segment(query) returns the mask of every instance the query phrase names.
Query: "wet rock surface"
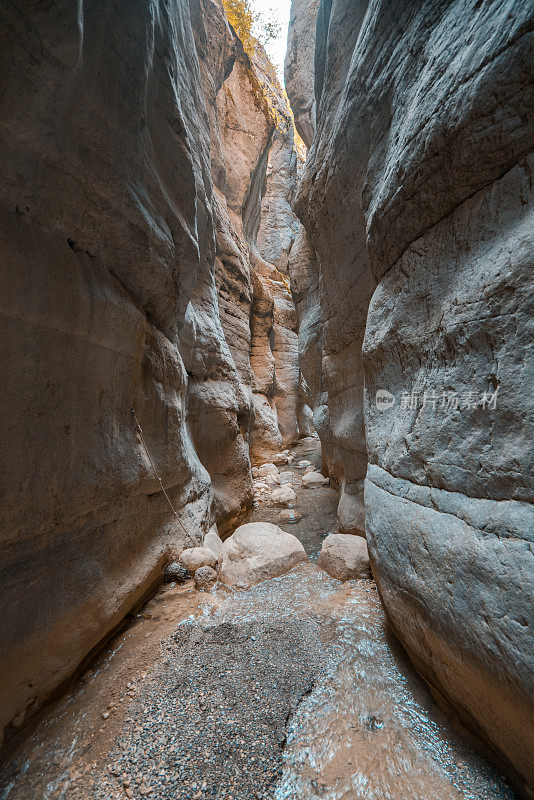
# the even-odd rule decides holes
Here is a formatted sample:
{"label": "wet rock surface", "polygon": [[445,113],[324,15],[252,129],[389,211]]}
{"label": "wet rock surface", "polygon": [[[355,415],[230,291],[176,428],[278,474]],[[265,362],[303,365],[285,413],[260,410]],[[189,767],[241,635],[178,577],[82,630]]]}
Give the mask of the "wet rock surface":
{"label": "wet rock surface", "polygon": [[[150,796],[154,798],[208,798],[244,800],[255,798],[272,798],[282,771],[282,752],[285,742],[287,721],[304,695],[311,691],[320,658],[320,644],[316,624],[291,621],[279,625],[257,622],[238,624],[225,623],[207,628],[194,623],[184,623],[167,643],[165,660],[146,685],[143,703],[130,712],[130,733],[121,737],[110,759],[118,776],[97,780],[92,795],[103,800],[121,791],[121,774],[130,776],[135,796]],[[137,782],[137,775],[142,776],[142,785]]]}

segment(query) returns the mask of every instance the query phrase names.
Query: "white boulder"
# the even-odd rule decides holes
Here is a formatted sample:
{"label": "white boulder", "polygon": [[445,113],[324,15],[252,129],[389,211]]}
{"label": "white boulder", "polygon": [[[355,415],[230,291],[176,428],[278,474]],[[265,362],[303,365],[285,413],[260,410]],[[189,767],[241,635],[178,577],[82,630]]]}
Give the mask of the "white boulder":
{"label": "white boulder", "polygon": [[280,482],[282,484],[284,484],[291,483],[293,475],[293,473],[289,471],[284,471],[279,474]]}
{"label": "white boulder", "polygon": [[213,586],[217,579],[217,573],[215,569],[209,566],[202,566],[195,571],[194,580],[196,588],[202,590],[207,590]]}
{"label": "white boulder", "polygon": [[302,476],[302,483],[303,487],[308,488],[316,488],[324,485],[328,483],[328,479],[320,473],[316,472],[308,472]]}
{"label": "white boulder", "polygon": [[279,471],[275,464],[271,463],[265,463],[258,468],[258,477],[263,478],[270,474],[276,475]]}
{"label": "white boulder", "polygon": [[329,534],[323,542],[322,548],[318,558],[318,566],[325,570],[329,575],[342,581],[353,579],[371,577],[371,571],[367,543],[362,536],[347,534]]}
{"label": "white boulder", "polygon": [[302,515],[300,512],[293,509],[284,509],[279,512],[278,519],[279,523],[298,523],[302,519]]}
{"label": "white boulder", "polygon": [[210,549],[214,553],[217,558],[219,558],[222,547],[222,541],[218,534],[217,526],[213,525],[206,534],[204,538],[203,547]]}
{"label": "white boulder", "polygon": [[185,549],[179,556],[179,561],[189,570],[191,574],[194,574],[197,569],[204,566],[209,566],[215,569],[217,569],[218,559],[214,552],[207,547],[203,546],[201,547],[197,547]]}
{"label": "white boulder", "polygon": [[287,451],[286,453],[283,452],[278,454],[273,457],[273,463],[278,466],[285,465],[288,461],[288,455]]}
{"label": "white boulder", "polygon": [[284,485],[274,490],[271,495],[271,500],[275,505],[286,506],[294,505],[297,501],[297,497],[295,492],[292,487],[288,485]]}
{"label": "white boulder", "polygon": [[264,522],[243,524],[223,543],[222,560],[219,576],[220,581],[228,585],[244,588],[283,574],[300,562],[307,560],[307,556],[301,543],[294,535],[285,532],[273,524]]}

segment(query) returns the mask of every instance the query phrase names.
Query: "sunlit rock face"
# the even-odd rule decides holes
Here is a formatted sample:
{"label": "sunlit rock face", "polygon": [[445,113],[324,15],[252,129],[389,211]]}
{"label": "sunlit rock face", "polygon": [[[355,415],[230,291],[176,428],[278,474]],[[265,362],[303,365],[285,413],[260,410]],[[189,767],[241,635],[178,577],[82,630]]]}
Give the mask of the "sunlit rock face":
{"label": "sunlit rock face", "polygon": [[[94,7],[52,3],[40,7],[22,0],[4,11],[0,27],[0,50],[4,77],[0,140],[6,163],[0,195],[3,360],[2,405],[2,502],[0,724],[10,734],[23,723],[162,576],[164,563],[187,547],[198,544],[214,520],[224,532],[253,498],[248,445],[254,421],[250,321],[254,301],[249,249],[260,227],[267,168],[277,126],[257,72],[227,22],[221,4],[210,0],[174,0],[169,4]],[[273,159],[272,208],[283,208],[287,224],[287,176],[279,184]],[[131,408],[142,427],[146,444],[177,516],[168,505],[135,428]],[[277,204],[276,187],[285,181],[283,202]],[[278,248],[286,261],[289,239]]]}
{"label": "sunlit rock face", "polygon": [[320,0],[292,0],[285,65],[285,85],[294,115],[296,128],[307,147],[310,148],[315,132],[315,123],[316,107],[314,87],[314,72],[316,20]]}
{"label": "sunlit rock face", "polygon": [[271,460],[274,455],[313,430],[302,387],[299,360],[298,322],[289,282],[288,267],[296,236],[301,226],[291,208],[297,177],[297,155],[294,142],[294,129],[286,98],[279,84],[273,69],[259,47],[254,62],[254,68],[265,89],[273,121],[271,136],[261,155],[246,201],[244,220],[244,234],[249,245],[253,286],[253,302],[250,321],[251,335],[250,363],[252,372],[254,415],[250,447],[252,461],[260,464]]}
{"label": "sunlit rock face", "polygon": [[[322,2],[318,13],[316,53],[317,130],[295,204],[318,258],[322,331],[322,383],[328,395],[331,470],[344,487],[338,516],[346,528],[360,529],[364,521],[361,487],[365,483],[365,529],[375,575],[392,624],[420,671],[455,710],[506,761],[519,786],[533,785],[533,649],[531,601],[533,585],[530,396],[527,372],[528,314],[533,256],[531,183],[532,95],[526,86],[533,8],[528,2],[368,3]],[[382,411],[375,402],[378,389],[394,395],[396,403]],[[442,393],[459,398],[459,408],[440,404]],[[483,407],[497,389],[496,408]]]}

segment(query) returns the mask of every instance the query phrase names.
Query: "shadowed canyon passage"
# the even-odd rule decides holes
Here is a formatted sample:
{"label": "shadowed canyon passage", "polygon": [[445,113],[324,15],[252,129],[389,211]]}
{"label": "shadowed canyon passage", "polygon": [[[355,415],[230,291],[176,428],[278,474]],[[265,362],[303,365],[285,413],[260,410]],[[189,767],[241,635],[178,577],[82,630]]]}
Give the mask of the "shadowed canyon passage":
{"label": "shadowed canyon passage", "polygon": [[[0,136],[6,174],[0,192],[2,382],[0,709],[5,749],[0,796],[10,797],[351,798],[532,798],[534,783],[532,424],[532,272],[533,16],[530,2],[292,0],[285,76],[288,101],[260,44],[239,39],[220,0],[111,4],[7,0],[0,11],[1,105]],[[196,580],[160,588],[165,566],[204,542],[206,582],[215,566],[221,579],[209,592]],[[240,540],[241,522],[276,524],[305,545],[282,538],[275,573],[262,563],[264,543]],[[324,571],[348,542],[364,549],[366,537],[374,579],[353,574],[344,584]],[[270,578],[246,590],[231,587],[231,574]],[[474,753],[480,748],[507,778]],[[115,632],[108,650],[90,659]]]}

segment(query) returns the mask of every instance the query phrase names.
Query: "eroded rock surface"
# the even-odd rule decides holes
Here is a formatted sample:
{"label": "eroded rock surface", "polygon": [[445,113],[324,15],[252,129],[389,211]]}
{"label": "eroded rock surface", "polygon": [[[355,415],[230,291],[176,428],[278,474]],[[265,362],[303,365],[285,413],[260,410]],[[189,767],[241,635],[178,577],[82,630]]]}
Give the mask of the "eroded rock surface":
{"label": "eroded rock surface", "polygon": [[[374,571],[390,620],[418,668],[467,723],[504,758],[523,792],[533,785],[533,622],[528,607],[533,588],[531,418],[526,351],[532,307],[532,94],[529,71],[532,60],[532,5],[527,2],[355,2],[344,0],[338,3],[322,2],[318,13],[315,72],[317,130],[295,203],[318,265],[320,300],[321,336],[311,328],[312,349],[322,347],[322,366],[316,382],[327,393],[328,417],[324,444],[329,473],[343,489],[338,514],[342,530],[366,530]],[[374,402],[379,389],[392,393],[397,402],[381,411]],[[308,316],[314,311],[309,302],[296,296]],[[487,404],[497,390],[496,408]]]}
{"label": "eroded rock surface", "polygon": [[285,65],[285,85],[294,115],[296,128],[307,147],[311,146],[315,131],[315,121],[316,107],[314,87],[315,78],[314,73],[316,19],[319,6],[319,0],[292,0]]}
{"label": "eroded rock surface", "polygon": [[[290,125],[275,114],[262,50],[252,61],[228,24],[219,0],[180,0],[141,7],[37,5],[20,0],[2,9],[0,43],[3,83],[0,141],[7,165],[0,195],[0,239],[4,268],[2,272],[2,451],[11,455],[2,464],[2,549],[0,555],[1,598],[0,725],[11,733],[26,720],[161,577],[164,565],[186,548],[199,544],[214,521],[224,534],[252,501],[249,449],[254,420],[250,321],[255,289],[251,257],[262,222],[262,198],[267,194],[262,244],[265,254],[283,266],[292,240],[289,200],[295,159]],[[295,412],[299,385],[281,373],[273,395],[280,396],[280,421]],[[279,309],[269,335],[297,357],[296,330]],[[135,426],[132,409],[170,502],[166,499]],[[277,453],[298,428],[282,435],[276,423]],[[276,214],[287,234],[275,242]]]}

